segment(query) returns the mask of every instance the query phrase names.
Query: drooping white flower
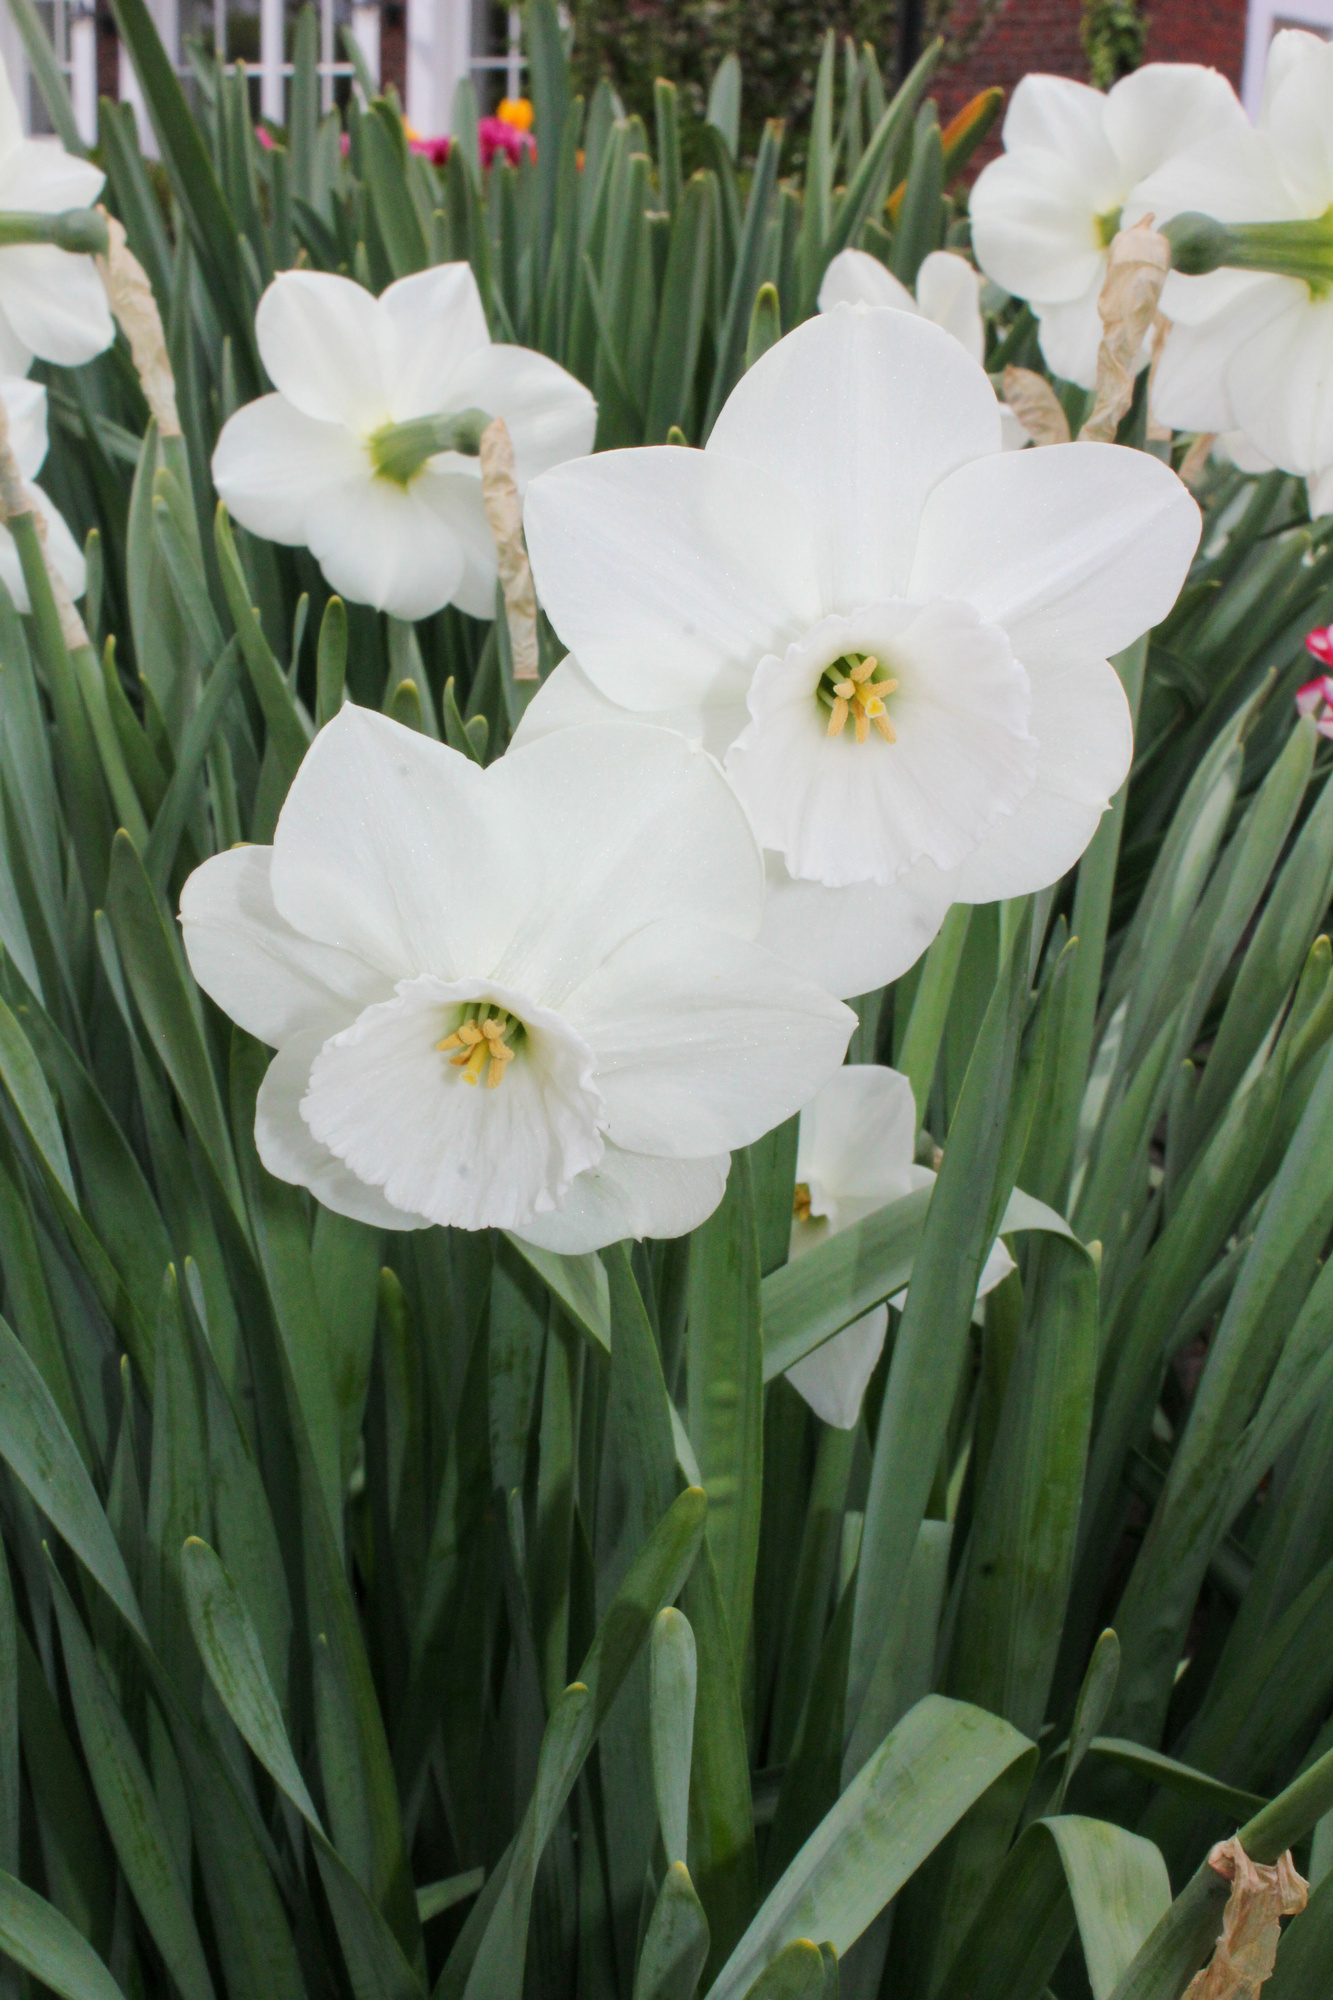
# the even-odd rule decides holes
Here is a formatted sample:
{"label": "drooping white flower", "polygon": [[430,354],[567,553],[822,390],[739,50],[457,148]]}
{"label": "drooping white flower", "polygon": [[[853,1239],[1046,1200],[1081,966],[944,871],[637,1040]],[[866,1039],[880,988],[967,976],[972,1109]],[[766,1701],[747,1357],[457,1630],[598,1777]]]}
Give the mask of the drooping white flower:
{"label": "drooping white flower", "polygon": [[806,1100],[839,1064],[855,1016],[756,945],[763,892],[762,862],[740,807],[711,760],[671,733],[635,725],[579,731],[508,754],[488,769],[375,713],[348,704],[315,740],[288,794],[271,847],[240,847],[207,860],[188,880],[180,902],[186,948],[198,982],[237,1023],[278,1050],[259,1094],[255,1142],[269,1172],[309,1188],[330,1208],[382,1227],[503,1227],[559,1252],[583,1252],[625,1237],[677,1235],[696,1226],[721,1199],[731,1148],[754,1140]]}
{"label": "drooping white flower", "polygon": [[[86,586],[85,558],[66,522],[45,493],[32,483],[46,458],[48,446],[46,391],[40,384],[21,378],[0,379],[0,394],[8,424],[9,443],[35,512],[44,525],[47,551],[74,599],[82,597]],[[8,527],[0,525],[0,577],[19,611],[27,615],[31,606],[18,552]]]}
{"label": "drooping white flower", "polygon": [[[917,1120],[912,1088],[906,1077],[881,1065],[849,1065],[839,1070],[801,1112],[798,1143],[796,1210],[792,1225],[790,1255],[797,1257],[881,1208],[935,1182],[935,1173],[914,1163]],[[883,1349],[888,1323],[888,1306],[880,1304],[787,1370],[787,1378],[824,1422],[846,1430],[856,1424],[867,1383]],[[1013,1260],[997,1238],[982,1269],[977,1295],[978,1301],[1014,1268]],[[905,1291],[889,1302],[899,1309],[906,1301]]]}
{"label": "drooping white flower", "polygon": [[1111,446],[1074,444],[1002,454],[998,406],[987,377],[954,340],[919,316],[843,305],[804,324],[771,348],[736,386],[703,451],[661,447],[604,453],[545,474],[529,490],[525,524],[539,596],[576,661],[559,667],[525,717],[524,735],[596,715],[598,697],[679,728],[721,757],[769,858],[764,941],[840,995],[868,991],[905,970],[935,934],[950,903],[1014,896],[1054,882],[1076,861],[1129,766],[1131,725],[1120,681],[1105,659],[1163,616],[1177,594],[1201,530],[1197,506],[1173,473],[1148,455]]}
{"label": "drooping white flower", "polygon": [[[81,365],[109,346],[115,334],[103,287],[91,256],[72,254],[49,244],[7,244],[0,247],[0,375],[24,376],[34,356],[68,366]],[[5,213],[53,214],[94,204],[102,188],[105,176],[96,167],[65,152],[56,138],[26,139],[5,66],[0,58],[0,217]]]}
{"label": "drooping white flower", "polygon": [[[1162,422],[1181,429],[1241,433],[1256,455],[1310,481],[1312,512],[1333,512],[1333,399],[1327,391],[1333,364],[1333,231],[1326,230],[1322,250],[1314,244],[1310,279],[1271,271],[1224,268],[1199,277],[1173,272],[1163,293],[1162,308],[1173,323],[1153,382],[1153,408]],[[1258,125],[1212,134],[1163,164],[1139,189],[1138,205],[1152,207],[1160,225],[1183,212],[1198,211],[1226,224],[1295,224],[1321,222],[1333,208],[1333,46],[1314,34],[1286,29],[1272,40]],[[1272,248],[1279,263],[1285,248],[1277,231]]]}
{"label": "drooping white flower", "polygon": [[[817,298],[820,312],[827,312],[840,303],[902,310],[922,315],[952,335],[976,363],[984,361],[985,333],[980,303],[980,278],[966,259],[948,250],[929,253],[922,263],[916,280],[915,295],[874,256],[854,248],[841,251],[829,264]],[[1029,440],[1014,414],[1000,402],[1003,449],[1022,449]]]}
{"label": "drooping white flower", "polygon": [[475,439],[470,453],[440,446],[454,420],[472,412],[504,419],[511,436],[520,491],[536,473],[592,449],[597,407],[586,389],[550,358],[523,348],[492,343],[475,280],[467,264],[448,264],[399,280],[377,299],[348,278],[306,271],[283,272],[269,287],[257,307],[256,334],[261,358],[276,390],[235,412],[220,436],[211,468],[218,493],[240,524],[271,541],[309,547],[335,591],[408,620],[422,618],[452,602],[473,616],[494,616],[497,555],[483,509]]}
{"label": "drooping white flower", "polygon": [[[1223,138],[1247,127],[1244,113],[1227,79],[1211,69],[1189,64],[1149,64],[1121,80],[1106,94],[1067,78],[1041,74],[1026,75],[1014,90],[1003,128],[1005,153],[982,171],[971,193],[972,244],[981,269],[1009,292],[1028,301],[1038,319],[1042,352],[1054,374],[1092,389],[1102,328],[1097,307],[1106,268],[1106,253],[1137,188],[1162,162],[1211,132]],[[1126,221],[1146,212],[1141,205],[1127,209]]]}

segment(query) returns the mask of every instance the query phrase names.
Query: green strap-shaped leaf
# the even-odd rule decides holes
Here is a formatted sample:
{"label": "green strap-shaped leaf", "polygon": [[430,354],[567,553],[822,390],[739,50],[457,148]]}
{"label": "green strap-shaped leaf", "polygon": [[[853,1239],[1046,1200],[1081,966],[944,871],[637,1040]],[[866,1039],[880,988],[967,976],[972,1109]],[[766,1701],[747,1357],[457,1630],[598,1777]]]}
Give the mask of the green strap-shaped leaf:
{"label": "green strap-shaped leaf", "polygon": [[181,206],[199,264],[218,314],[231,338],[235,360],[245,379],[247,391],[256,392],[260,381],[250,310],[238,260],[228,253],[236,241],[236,226],[220,189],[198,125],[191,114],[183,92],[144,0],[114,0],[113,9],[120,35],[131,53],[176,198]]}
{"label": "green strap-shaped leaf", "polygon": [[1092,1421],[1098,1346],[1098,1280],[1092,1259],[1082,1247],[1056,1236],[1045,1236],[1031,1255],[1027,1276],[1027,1318],[1010,1371],[998,1429],[977,1504],[958,1606],[947,1684],[949,1692],[1004,1716],[1031,1737],[1041,1729],[1065,1620]]}
{"label": "green strap-shaped leaf", "polygon": [[708,1538],[725,1604],[735,1660],[744,1661],[750,1634],[762,1493],[763,1406],[763,1357],[759,1252],[748,1153],[739,1149],[733,1156],[722,1203],[694,1234],[690,1259],[688,1324],[688,1430],[709,1499]]}
{"label": "green strap-shaped leaf", "polygon": [[0,1869],[0,1950],[21,1968],[65,2000],[123,2000],[122,1991],[106,1966],[72,1924],[46,1901],[8,1873]]}
{"label": "green strap-shaped leaf", "polygon": [[820,1947],[807,1937],[791,1941],[783,1947],[747,1989],[746,2000],[822,2000],[826,1980],[825,1959]]}
{"label": "green strap-shaped leaf", "polygon": [[567,1689],[550,1720],[543,1741],[537,1784],[516,1839],[506,1878],[492,1911],[466,1983],[467,2000],[508,2000],[521,1989],[527,1942],[528,1920],[537,1862],[610,1708],[644,1642],[657,1612],[677,1595],[694,1562],[703,1534],[707,1503],[701,1490],[692,1487],[679,1495],[635,1559],[603,1619],[575,1682]]}
{"label": "green strap-shaped leaf", "polygon": [[54,1565],[49,1571],[70,1690],[86,1761],[102,1814],[141,1915],[185,2000],[214,2000],[214,1989],[170,1835],[150,1779],[121,1710],[106,1683],[87,1634]]}
{"label": "green strap-shaped leaf", "polygon": [[506,1232],[506,1239],[537,1273],[568,1314],[597,1345],[609,1352],[611,1344],[609,1292],[605,1266],[598,1254],[562,1255],[528,1243]]}
{"label": "green strap-shaped leaf", "polygon": [[182,1553],[182,1570],[191,1629],[215,1691],[243,1738],[309,1827],[355,1993],[366,2000],[418,2000],[423,1989],[384,1920],[326,1836],[291,1750],[254,1626],[237,1589],[214,1552],[199,1540],[190,1540]]}
{"label": "green strap-shaped leaf", "polygon": [[697,1679],[697,1652],[693,1632],[685,1615],[671,1606],[660,1612],[653,1626],[650,1659],[650,1724],[653,1773],[662,1841],[669,1863],[685,1861],[688,1835],[689,1781],[693,1741]]}
{"label": "green strap-shaped leaf", "polygon": [[633,1988],[633,2000],[693,2000],[708,1951],[709,1933],[707,1919],[683,1861],[673,1860],[667,1869],[644,1937]]}
{"label": "green strap-shaped leaf", "polygon": [[79,1452],[44,1381],[6,1322],[0,1318],[0,1453],[29,1494],[146,1644],[147,1633],[125,1565]]}
{"label": "green strap-shaped leaf", "polygon": [[1016,928],[979,1032],[947,1140],[942,1168],[931,1195],[911,1285],[892,1356],[878,1425],[859,1561],[848,1690],[848,1724],[853,1724],[908,1570],[942,1448],[965,1351],[980,1272],[1015,1179],[1026,1133],[1015,1135],[1010,1105],[1026,1007],[1030,904]]}
{"label": "green strap-shaped leaf", "polygon": [[139,857],[127,835],[119,833],[114,843],[106,906],[127,981],[144,1024],[221,1187],[241,1220],[245,1211],[217,1082],[193,1007],[176,947]]}
{"label": "green strap-shaped leaf", "polygon": [[230,1717],[261,1763],[311,1826],[322,1832],[322,1825],[291,1751],[256,1629],[236,1589],[215,1552],[200,1538],[190,1537],[181,1552],[181,1571],[189,1623],[213,1684]]}
{"label": "green strap-shaped leaf", "polygon": [[1122,1739],[1094,1736],[1087,1746],[1087,1752],[1151,1780],[1168,1791],[1177,1793],[1201,1806],[1210,1806],[1228,1816],[1249,1815],[1266,1805],[1268,1800],[1237,1787],[1228,1785],[1202,1771],[1148,1747]]}
{"label": "green strap-shaped leaf", "polygon": [[708,2000],[738,2000],[785,1944],[816,1934],[829,1940],[840,1958],[973,1802],[1032,1746],[1000,1718],[932,1694],[908,1713],[862,1769],[777,1883],[711,1988]]}
{"label": "green strap-shaped leaf", "polygon": [[1036,1822],[1026,1830],[1007,1857],[944,1978],[937,2000],[1039,2000],[1077,1925],[1094,2000],[1106,2000],[1170,1906],[1172,1893],[1160,1851],[1143,1838],[1105,1821],[1065,1816]]}

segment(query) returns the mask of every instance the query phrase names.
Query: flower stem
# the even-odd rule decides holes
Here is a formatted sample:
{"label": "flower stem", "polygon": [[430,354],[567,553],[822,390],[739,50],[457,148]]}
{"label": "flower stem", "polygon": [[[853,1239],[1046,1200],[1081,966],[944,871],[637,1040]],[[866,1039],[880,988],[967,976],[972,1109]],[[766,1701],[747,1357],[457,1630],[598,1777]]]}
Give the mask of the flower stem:
{"label": "flower stem", "polygon": [[1323,296],[1333,285],[1333,206],[1321,216],[1307,219],[1227,225],[1196,212],[1182,213],[1164,226],[1163,233],[1171,244],[1173,268],[1186,275],[1203,275],[1221,268],[1252,270],[1299,279],[1307,283],[1316,296]]}
{"label": "flower stem", "polygon": [[479,454],[481,437],[491,418],[479,409],[469,408],[459,412],[426,416],[384,426],[368,439],[377,475],[406,487],[430,458],[448,450],[473,457]]}
{"label": "flower stem", "polygon": [[54,214],[13,211],[0,213],[0,247],[31,244],[51,244],[73,254],[107,255],[108,233],[105,218],[94,209],[72,209]]}

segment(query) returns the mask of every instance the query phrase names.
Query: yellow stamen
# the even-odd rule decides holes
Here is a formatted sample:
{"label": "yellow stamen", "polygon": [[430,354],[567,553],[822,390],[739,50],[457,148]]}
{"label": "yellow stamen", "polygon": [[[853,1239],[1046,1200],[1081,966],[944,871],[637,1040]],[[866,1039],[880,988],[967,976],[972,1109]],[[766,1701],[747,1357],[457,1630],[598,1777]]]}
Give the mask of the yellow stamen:
{"label": "yellow stamen", "polygon": [[877,657],[868,654],[859,665],[851,669],[851,679],[858,684],[863,682],[872,676],[878,666]]}
{"label": "yellow stamen", "polygon": [[866,711],[861,702],[858,700],[852,703],[851,708],[855,726],[857,744],[863,744],[868,740],[869,732],[869,722]]}
{"label": "yellow stamen", "polygon": [[886,715],[876,715],[874,718],[876,726],[886,741],[890,743],[896,743],[897,739],[896,731]]}
{"label": "yellow stamen", "polygon": [[435,1046],[441,1053],[456,1049],[460,1052],[450,1057],[450,1066],[463,1069],[462,1082],[475,1086],[485,1071],[488,1088],[495,1089],[502,1080],[516,1052],[505,1038],[517,1029],[521,1033],[521,1024],[499,1009],[493,1016],[483,1002],[479,1018],[462,1020],[456,1031],[441,1039]]}
{"label": "yellow stamen", "polygon": [[835,695],[845,700],[850,700],[856,695],[856,688],[855,681],[851,679],[843,679],[835,682],[833,690]]}
{"label": "yellow stamen", "polygon": [[[463,1082],[475,1086],[479,1080],[481,1072],[485,1066],[489,1052],[489,1045],[481,1037],[464,1060]],[[461,1060],[455,1057],[454,1064]]]}
{"label": "yellow stamen", "polygon": [[490,1064],[487,1079],[487,1088],[494,1089],[503,1081],[507,1064],[514,1059],[515,1051],[502,1042],[496,1042],[489,1044]]}
{"label": "yellow stamen", "polygon": [[794,1190],[793,1212],[795,1217],[801,1220],[809,1220],[811,1212],[811,1198],[809,1186],[805,1183],[797,1183]]}
{"label": "yellow stamen", "polygon": [[835,699],[831,709],[827,733],[831,737],[838,737],[844,729],[848,716],[849,708],[847,699],[839,695]]}

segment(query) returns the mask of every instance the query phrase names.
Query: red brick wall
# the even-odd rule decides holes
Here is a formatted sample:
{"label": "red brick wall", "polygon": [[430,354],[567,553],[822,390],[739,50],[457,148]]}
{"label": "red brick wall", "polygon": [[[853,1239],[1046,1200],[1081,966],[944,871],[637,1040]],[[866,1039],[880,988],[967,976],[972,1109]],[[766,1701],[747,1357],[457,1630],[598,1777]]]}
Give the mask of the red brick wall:
{"label": "red brick wall", "polygon": [[[968,58],[941,73],[935,91],[942,123],[981,89],[999,83],[1008,93],[1028,71],[1037,70],[1086,80],[1087,72],[1081,37],[1082,0],[1008,0],[988,24]],[[1149,27],[1147,60],[1204,62],[1219,68],[1239,87],[1245,35],[1246,0],[1148,0]],[[978,166],[999,150],[998,130],[978,160]],[[956,21],[961,28],[969,15],[961,11]]]}

